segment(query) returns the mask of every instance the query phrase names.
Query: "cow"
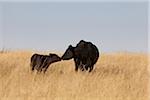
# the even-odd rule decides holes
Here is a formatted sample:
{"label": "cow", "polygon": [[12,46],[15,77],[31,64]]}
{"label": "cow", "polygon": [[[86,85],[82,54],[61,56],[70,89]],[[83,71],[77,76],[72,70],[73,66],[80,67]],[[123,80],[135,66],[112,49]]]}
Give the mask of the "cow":
{"label": "cow", "polygon": [[33,54],[33,56],[31,58],[31,64],[30,62],[31,69],[33,72],[35,68],[38,72],[42,72],[43,70],[44,74],[47,70],[50,64],[55,63],[53,62],[61,61],[61,59],[58,55],[50,53],[51,54],[47,55]]}
{"label": "cow", "polygon": [[93,44],[91,42],[87,42],[87,41],[82,40],[74,47],[71,45],[69,45],[67,49],[61,58],[63,60],[68,60],[73,58],[75,63],[75,71],[78,71],[78,68],[81,68],[83,72],[84,68],[87,70],[90,69],[89,71],[90,73],[93,69],[95,63],[96,64],[97,61],[99,57],[99,51],[97,47]]}

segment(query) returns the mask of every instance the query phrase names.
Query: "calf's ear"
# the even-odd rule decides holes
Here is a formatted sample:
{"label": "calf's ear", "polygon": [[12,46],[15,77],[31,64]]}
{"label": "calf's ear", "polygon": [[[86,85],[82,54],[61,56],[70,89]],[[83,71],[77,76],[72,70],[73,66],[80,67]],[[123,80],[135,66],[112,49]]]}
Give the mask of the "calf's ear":
{"label": "calf's ear", "polygon": [[49,56],[52,57],[52,54],[50,52]]}

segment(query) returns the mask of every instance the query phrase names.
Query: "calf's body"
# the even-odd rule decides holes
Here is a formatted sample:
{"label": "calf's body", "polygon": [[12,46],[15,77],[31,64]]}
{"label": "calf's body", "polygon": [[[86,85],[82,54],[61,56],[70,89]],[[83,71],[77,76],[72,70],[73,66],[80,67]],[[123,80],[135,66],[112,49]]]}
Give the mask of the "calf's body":
{"label": "calf's body", "polygon": [[51,54],[47,55],[34,54],[31,58],[31,60],[30,67],[31,65],[31,69],[33,72],[35,68],[38,72],[40,72],[44,71],[44,74],[46,72],[49,66],[49,65],[53,63],[61,60],[61,59],[58,55],[54,54],[49,53]]}

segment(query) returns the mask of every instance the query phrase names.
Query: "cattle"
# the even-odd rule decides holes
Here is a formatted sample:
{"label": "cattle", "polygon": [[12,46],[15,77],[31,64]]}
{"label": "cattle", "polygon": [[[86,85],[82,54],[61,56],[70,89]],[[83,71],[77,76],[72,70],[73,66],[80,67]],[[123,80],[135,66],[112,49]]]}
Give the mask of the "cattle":
{"label": "cattle", "polygon": [[95,45],[90,42],[89,42],[82,40],[74,47],[71,45],[69,45],[67,49],[61,58],[63,60],[68,60],[73,58],[75,63],[75,71],[78,71],[78,68],[81,68],[83,72],[84,68],[87,70],[90,69],[89,71],[90,73],[93,69],[94,65],[97,61],[99,57],[99,53],[98,49]]}
{"label": "cattle", "polygon": [[43,70],[44,74],[47,70],[50,64],[55,63],[53,62],[61,61],[61,59],[58,55],[50,53],[51,54],[47,55],[33,54],[33,56],[31,58],[31,64],[30,62],[31,69],[33,72],[35,68],[38,72],[42,72]]}

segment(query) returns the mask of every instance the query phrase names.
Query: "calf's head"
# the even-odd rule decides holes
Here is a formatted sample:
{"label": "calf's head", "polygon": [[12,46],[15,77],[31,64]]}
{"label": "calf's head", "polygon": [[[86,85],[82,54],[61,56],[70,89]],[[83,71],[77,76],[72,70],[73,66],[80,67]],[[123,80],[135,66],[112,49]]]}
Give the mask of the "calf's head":
{"label": "calf's head", "polygon": [[54,62],[61,61],[61,59],[58,55],[50,53],[49,55],[49,59],[48,62],[53,63]]}
{"label": "calf's head", "polygon": [[65,60],[69,60],[69,59],[73,58],[74,54],[73,53],[74,47],[71,45],[69,45],[69,46],[61,58],[61,59]]}

